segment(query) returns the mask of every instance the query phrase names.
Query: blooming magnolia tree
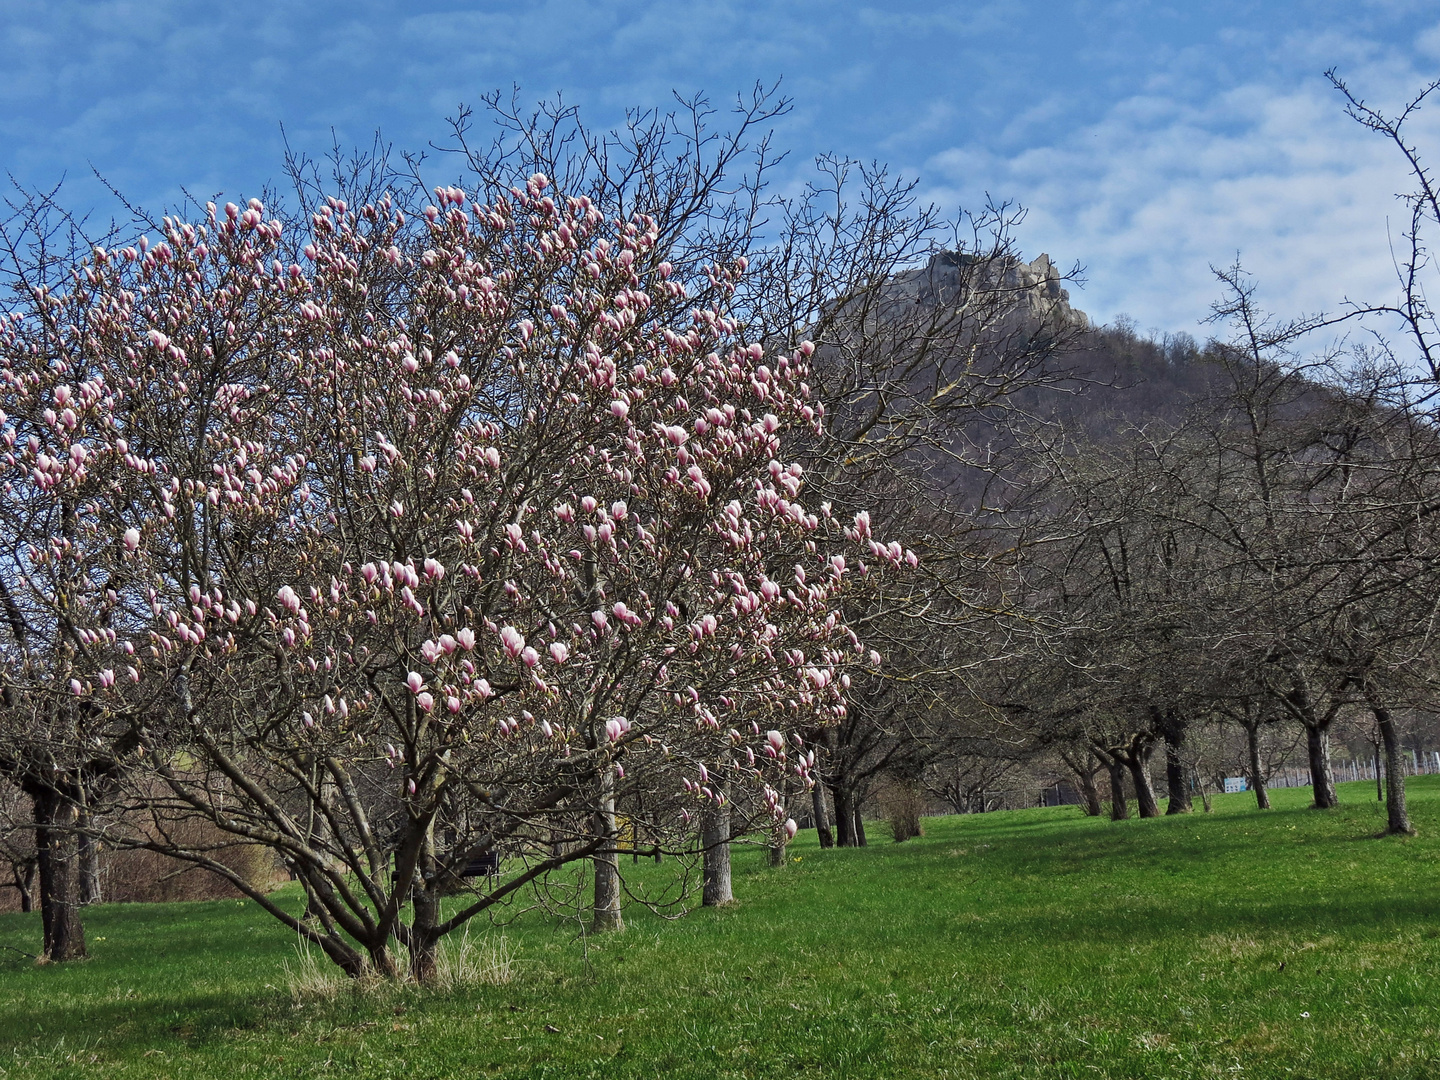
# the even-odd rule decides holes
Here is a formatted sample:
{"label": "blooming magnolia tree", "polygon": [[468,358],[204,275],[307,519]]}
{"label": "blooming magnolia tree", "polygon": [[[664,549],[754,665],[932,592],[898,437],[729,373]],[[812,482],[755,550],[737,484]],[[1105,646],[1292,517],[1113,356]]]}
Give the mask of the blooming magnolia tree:
{"label": "blooming magnolia tree", "polygon": [[[166,851],[221,873],[349,972],[400,973],[393,943],[406,947],[413,976],[427,978],[442,935],[570,860],[594,860],[596,927],[620,926],[617,809],[627,817],[630,845],[693,851],[698,818],[722,804],[740,806],[783,836],[794,831],[778,792],[805,787],[814,754],[787,731],[842,717],[849,664],[875,662],[838,613],[837,597],[864,564],[903,563],[905,551],[870,538],[865,516],[840,524],[802,500],[803,471],[779,458],[785,431],[822,426],[805,382],[809,345],[775,357],[741,341],[724,302],[745,262],[708,268],[709,302],[697,307],[674,277],[655,218],[608,216],[588,198],[555,193],[536,175],[479,203],[448,187],[410,220],[386,196],[356,207],[330,198],[298,241],[260,205],[211,207],[202,225],[166,218],[159,242],[93,252],[64,287],[35,294],[0,327],[6,513],[18,542],[2,565],[12,638],[5,643],[5,717],[82,716],[51,739],[79,754],[88,729],[111,731],[147,825],[116,840]],[[268,845],[305,887],[310,904],[298,918],[174,827],[199,814],[236,842]],[[503,868],[442,915],[439,897],[457,888],[469,863],[495,855]]]}

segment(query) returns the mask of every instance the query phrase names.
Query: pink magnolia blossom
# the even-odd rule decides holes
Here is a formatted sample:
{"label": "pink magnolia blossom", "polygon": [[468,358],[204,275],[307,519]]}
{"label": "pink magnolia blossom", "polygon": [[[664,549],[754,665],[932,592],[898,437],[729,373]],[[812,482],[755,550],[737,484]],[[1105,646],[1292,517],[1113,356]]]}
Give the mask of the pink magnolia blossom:
{"label": "pink magnolia blossom", "polygon": [[508,656],[513,659],[520,655],[525,646],[525,639],[513,626],[504,626],[500,631],[501,642]]}

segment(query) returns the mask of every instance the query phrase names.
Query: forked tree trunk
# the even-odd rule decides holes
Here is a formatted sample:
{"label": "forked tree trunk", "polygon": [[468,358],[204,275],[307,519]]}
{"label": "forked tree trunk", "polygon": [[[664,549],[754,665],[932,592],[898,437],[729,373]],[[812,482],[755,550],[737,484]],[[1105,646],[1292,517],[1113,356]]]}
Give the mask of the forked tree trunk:
{"label": "forked tree trunk", "polygon": [[79,873],[78,814],[75,802],[49,786],[36,786],[30,793],[33,802],[43,940],[42,954],[45,960],[59,962],[86,958],[87,954],[84,930],[79,911]]}
{"label": "forked tree trunk", "polygon": [[703,848],[702,906],[718,906],[734,902],[731,877],[730,822],[730,807],[728,802],[723,805],[713,806],[704,812],[701,819],[701,841]]}
{"label": "forked tree trunk", "polygon": [[1258,809],[1269,810],[1271,806],[1260,756],[1257,722],[1245,724],[1249,764],[1249,781],[1256,798]]}
{"label": "forked tree trunk", "polygon": [[1166,772],[1168,795],[1166,814],[1170,815],[1192,813],[1193,807],[1186,770],[1179,754],[1179,749],[1183,739],[1173,740],[1167,735],[1166,742]]}
{"label": "forked tree trunk", "polygon": [[606,766],[602,773],[599,805],[594,817],[593,827],[602,841],[602,847],[593,858],[594,870],[594,898],[593,931],[598,933],[623,931],[624,925],[621,909],[621,893],[618,851],[618,830],[615,812],[614,786],[615,778],[613,767]]}
{"label": "forked tree trunk", "polygon": [[818,841],[822,849],[827,849],[834,846],[835,841],[831,826],[823,782],[817,780],[812,789],[812,811],[815,821]]}
{"label": "forked tree trunk", "polygon": [[1092,763],[1097,760],[1087,752],[1083,758],[1061,751],[1061,758],[1076,778],[1087,816],[1097,817],[1102,814],[1102,802],[1094,777],[1100,766]]}
{"label": "forked tree trunk", "polygon": [[1329,759],[1329,729],[1315,724],[1306,724],[1308,758],[1312,780],[1313,806],[1320,809],[1336,808],[1339,803]]}
{"label": "forked tree trunk", "polygon": [[1411,834],[1413,830],[1407,813],[1404,768],[1399,734],[1389,709],[1372,696],[1369,702],[1383,741],[1385,752],[1387,834]]}

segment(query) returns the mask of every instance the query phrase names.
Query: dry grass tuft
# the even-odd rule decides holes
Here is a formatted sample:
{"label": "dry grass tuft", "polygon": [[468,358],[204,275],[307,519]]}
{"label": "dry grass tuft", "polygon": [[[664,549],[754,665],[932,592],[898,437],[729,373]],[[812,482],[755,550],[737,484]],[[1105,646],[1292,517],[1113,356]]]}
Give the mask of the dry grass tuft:
{"label": "dry grass tuft", "polygon": [[485,935],[471,939],[468,926],[460,935],[442,943],[437,955],[433,988],[443,990],[484,985],[501,985],[509,983],[515,977],[517,964],[508,940],[504,936]]}
{"label": "dry grass tuft", "polygon": [[334,1000],[352,981],[319,948],[312,948],[309,942],[302,940],[295,945],[296,958],[294,962],[287,960],[283,966],[285,980],[293,1001],[298,1004],[311,1000]]}

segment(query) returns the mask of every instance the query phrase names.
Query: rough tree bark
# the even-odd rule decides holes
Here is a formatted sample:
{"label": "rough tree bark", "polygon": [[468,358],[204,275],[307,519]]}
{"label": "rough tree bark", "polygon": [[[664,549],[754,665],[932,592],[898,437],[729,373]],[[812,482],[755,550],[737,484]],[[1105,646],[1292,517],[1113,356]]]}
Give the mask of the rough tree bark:
{"label": "rough tree bark", "polygon": [[43,956],[46,961],[65,961],[85,958],[87,954],[84,930],[79,911],[79,876],[78,811],[75,801],[49,785],[36,785],[28,790],[33,802],[42,924]]}
{"label": "rough tree bark", "polygon": [[734,899],[731,880],[730,817],[730,807],[728,803],[708,809],[701,817],[701,841],[703,850],[702,906],[717,906],[732,903]]}
{"label": "rough tree bark", "polygon": [[1167,789],[1168,793],[1167,815],[1183,814],[1194,812],[1185,767],[1180,755],[1185,739],[1185,728],[1183,723],[1172,711],[1166,716],[1162,731],[1165,744]]}
{"label": "rough tree bark", "polygon": [[842,784],[835,784],[832,789],[835,811],[835,822],[838,846],[843,848],[859,846],[855,834],[855,813],[850,791]]}
{"label": "rough tree bark", "polygon": [[614,792],[615,778],[613,767],[607,766],[602,773],[599,806],[594,819],[594,827],[603,844],[593,857],[595,879],[594,892],[593,930],[597,933],[618,932],[625,928],[621,911],[621,893],[618,850],[618,829],[616,820]]}
{"label": "rough tree bark", "polygon": [[437,869],[434,853],[433,822],[427,827],[425,839],[417,868],[417,878],[412,896],[413,918],[407,934],[410,959],[409,968],[411,978],[419,985],[428,985],[433,981],[436,971],[438,939],[435,929],[440,920],[440,902],[435,880]]}
{"label": "rough tree bark", "polygon": [[768,865],[773,868],[783,867],[787,862],[788,843],[778,836],[771,839],[768,849]]}

